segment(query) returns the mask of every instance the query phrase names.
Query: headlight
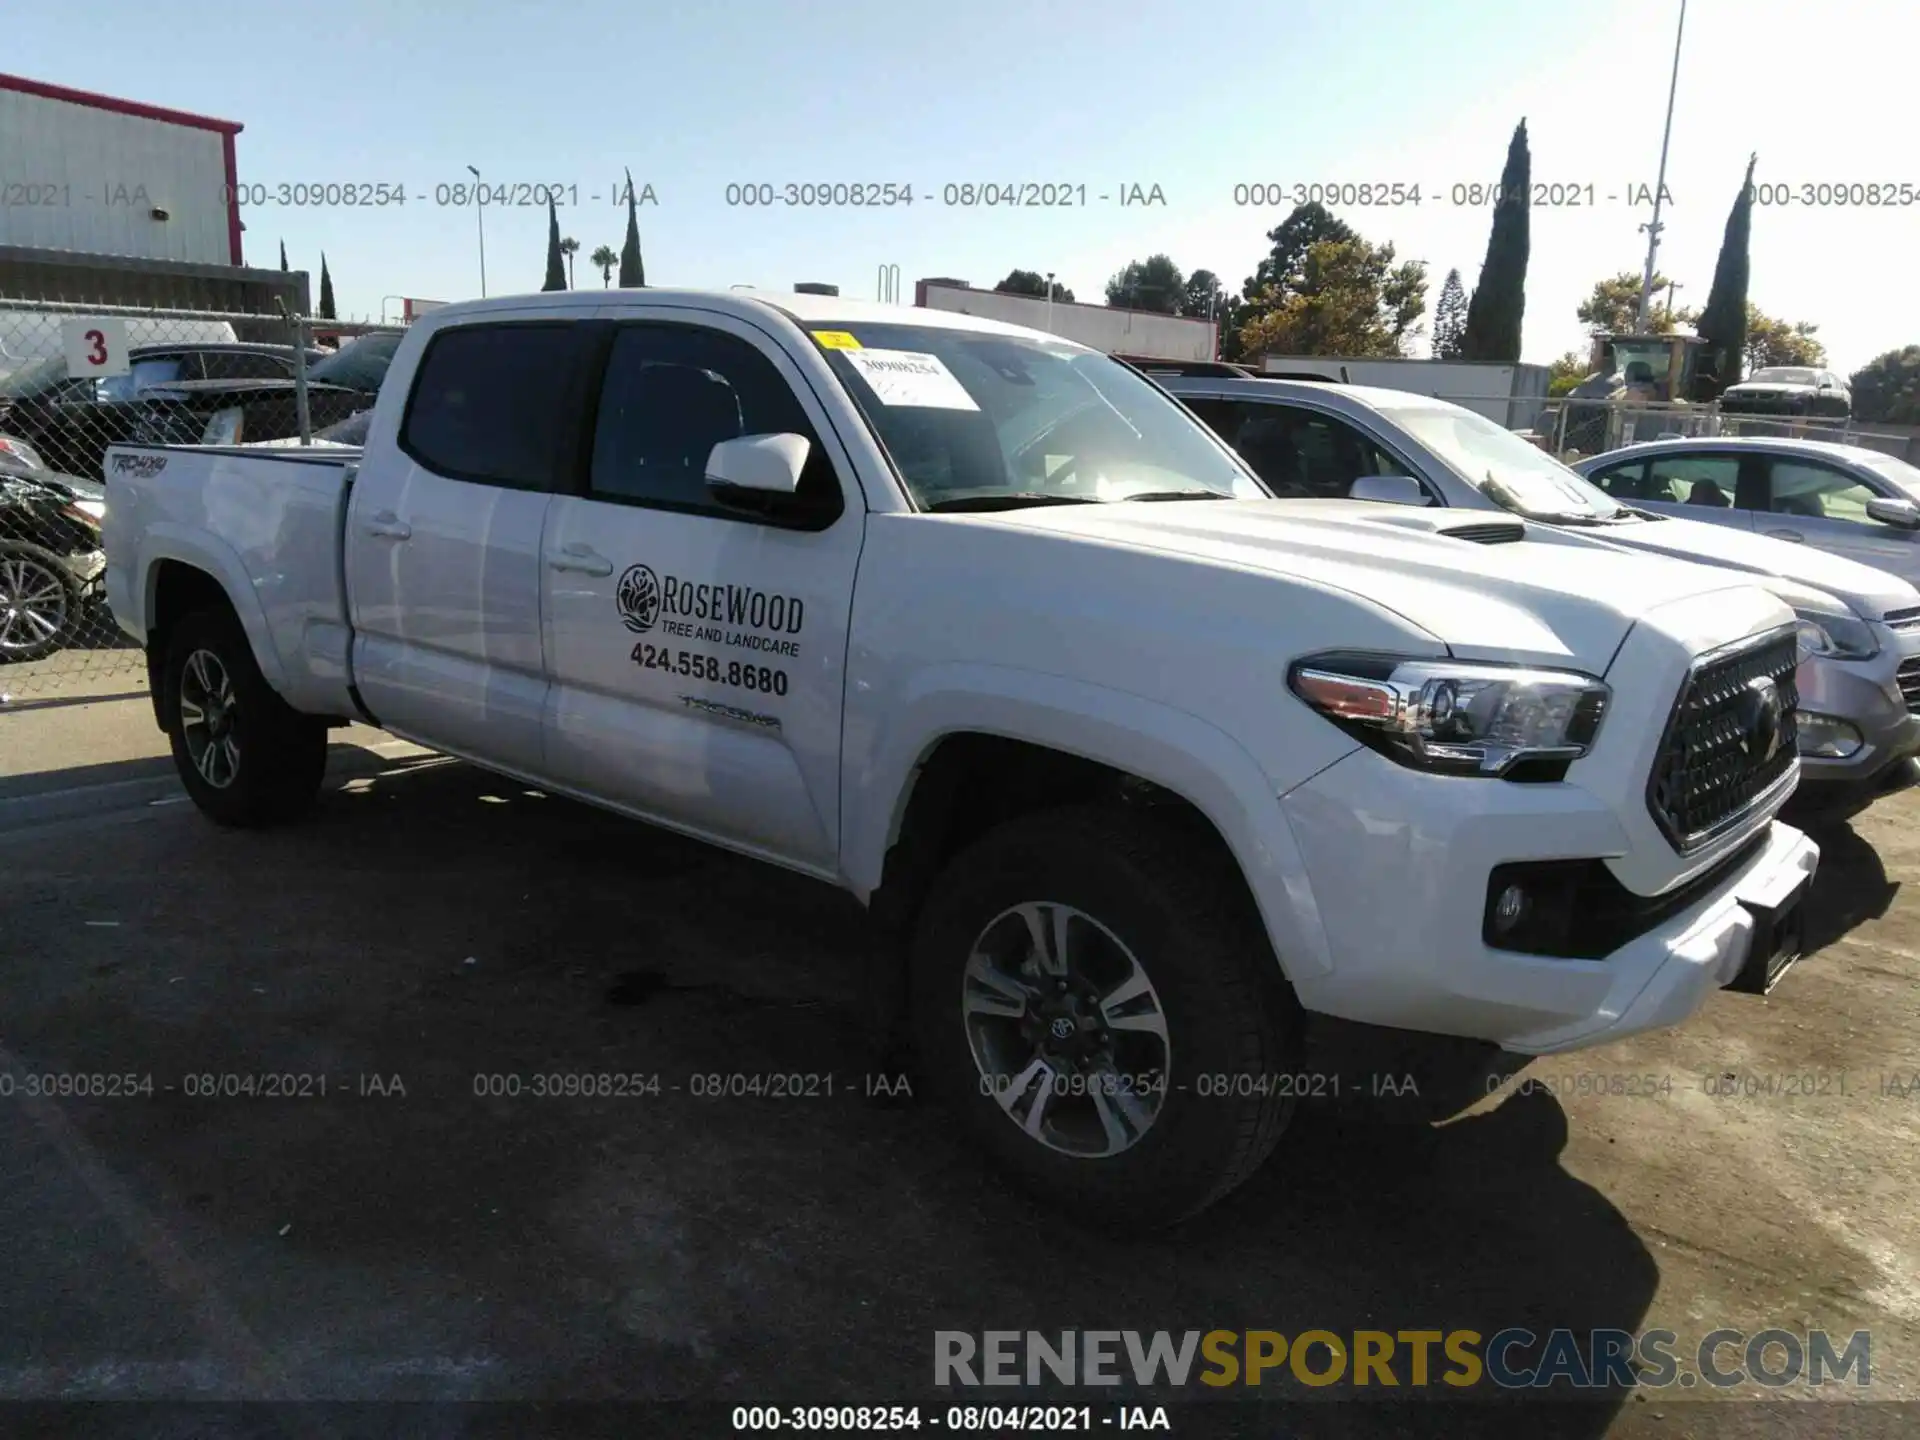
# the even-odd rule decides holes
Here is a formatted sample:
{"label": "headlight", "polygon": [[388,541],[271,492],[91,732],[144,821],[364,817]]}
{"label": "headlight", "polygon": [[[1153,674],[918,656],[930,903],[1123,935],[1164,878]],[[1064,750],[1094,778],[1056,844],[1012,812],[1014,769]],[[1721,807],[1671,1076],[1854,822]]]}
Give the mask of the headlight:
{"label": "headlight", "polygon": [[1359,741],[1410,767],[1446,774],[1507,776],[1524,761],[1568,762],[1588,753],[1611,695],[1608,686],[1590,676],[1569,672],[1368,654],[1336,653],[1303,658],[1290,668],[1288,685],[1299,698]]}
{"label": "headlight", "polygon": [[1800,659],[1816,656],[1850,659],[1867,659],[1877,654],[1880,648],[1871,626],[1850,613],[1800,606],[1795,606]]}

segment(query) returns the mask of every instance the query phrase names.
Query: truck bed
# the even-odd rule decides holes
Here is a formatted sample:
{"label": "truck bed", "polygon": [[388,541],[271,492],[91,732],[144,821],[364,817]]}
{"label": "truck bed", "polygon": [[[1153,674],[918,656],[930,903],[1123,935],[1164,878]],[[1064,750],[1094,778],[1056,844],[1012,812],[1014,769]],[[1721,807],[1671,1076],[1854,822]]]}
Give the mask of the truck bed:
{"label": "truck bed", "polygon": [[108,450],[104,469],[107,495],[102,537],[107,556],[106,594],[117,622],[135,641],[146,644],[162,590],[180,577],[179,565],[202,571],[219,581],[246,627],[265,676],[294,707],[314,714],[352,714],[348,666],[348,617],[342,577],[341,546],[351,471],[361,457],[359,449],[265,449],[253,447],[115,445]]}

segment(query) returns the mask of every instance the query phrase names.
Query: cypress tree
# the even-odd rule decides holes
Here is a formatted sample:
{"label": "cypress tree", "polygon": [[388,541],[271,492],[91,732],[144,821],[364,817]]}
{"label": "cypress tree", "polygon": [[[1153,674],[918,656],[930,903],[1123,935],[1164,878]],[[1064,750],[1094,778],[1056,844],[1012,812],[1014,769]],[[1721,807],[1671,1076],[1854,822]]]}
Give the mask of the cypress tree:
{"label": "cypress tree", "polygon": [[1747,335],[1750,232],[1753,170],[1757,156],[1750,156],[1743,184],[1729,215],[1708,296],[1697,325],[1697,332],[1706,342],[1699,358],[1693,399],[1709,401],[1741,377]]}
{"label": "cypress tree", "polygon": [[640,246],[635,198],[630,171],[626,170],[626,181],[628,209],[626,234],[620,257],[619,276],[621,288],[645,288],[646,284]]}
{"label": "cypress tree", "polygon": [[280,240],[280,268],[282,272],[289,272],[289,266],[285,249],[284,240]]}
{"label": "cypress tree", "polygon": [[549,194],[549,215],[550,219],[545,280],[541,288],[543,292],[563,290],[567,289],[564,260],[560,246],[560,235],[554,198]]}
{"label": "cypress tree", "polygon": [[1516,363],[1520,358],[1526,272],[1530,248],[1530,154],[1524,117],[1513,134],[1502,176],[1485,261],[1469,305],[1461,347],[1462,359]]}
{"label": "cypress tree", "polygon": [[323,251],[319,301],[319,318],[330,320],[337,318],[333,286],[325,255]]}

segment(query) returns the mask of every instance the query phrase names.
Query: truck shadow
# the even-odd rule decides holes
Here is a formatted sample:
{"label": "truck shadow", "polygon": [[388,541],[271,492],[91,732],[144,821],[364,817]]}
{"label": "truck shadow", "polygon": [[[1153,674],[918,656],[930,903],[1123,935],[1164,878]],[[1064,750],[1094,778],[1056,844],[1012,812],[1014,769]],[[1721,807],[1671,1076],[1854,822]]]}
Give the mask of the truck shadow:
{"label": "truck shadow", "polygon": [[[1362,1331],[1638,1330],[1660,1282],[1656,1259],[1607,1197],[1566,1170],[1567,1116],[1543,1091],[1522,1092],[1441,1125],[1377,1123],[1359,1110],[1303,1105],[1272,1163],[1223,1203],[1170,1233],[1116,1241],[1038,1207],[988,1171],[935,1107],[899,1102],[898,1076],[874,1073],[861,990],[866,941],[859,906],[832,888],[437,758],[395,765],[343,744],[313,820],[285,831],[224,833],[178,806],[125,833],[151,850],[77,878],[98,911],[130,914],[123,958],[99,967],[63,958],[79,941],[48,919],[31,938],[58,979],[0,980],[10,1046],[43,1067],[105,1054],[151,1072],[318,1070],[355,1095],[308,1106],[258,1102],[75,1106],[88,1138],[273,1336],[289,1314],[326,1317],[279,1341],[319,1357],[419,1346],[502,1357],[480,1397],[555,1400],[736,1396],[743,1376],[767,1402],[929,1395],[936,1330]],[[1321,1391],[1273,1370],[1260,1388],[951,1391],[939,1403],[1217,1403],[1224,1432],[1399,1436],[1425,1429],[1402,1403],[1294,1404],[1382,1396],[1341,1383]],[[1404,1391],[1442,1432],[1603,1436],[1628,1392],[1604,1391],[1522,1422],[1489,1384],[1450,1388],[1437,1348],[1428,1386]],[[654,1077],[658,1089],[611,1097],[514,1098],[504,1078],[569,1073]],[[716,1079],[788,1076],[786,1095],[716,1093]],[[403,1077],[404,1100],[365,1091],[366,1075]],[[488,1302],[444,1304],[449,1288]]]}

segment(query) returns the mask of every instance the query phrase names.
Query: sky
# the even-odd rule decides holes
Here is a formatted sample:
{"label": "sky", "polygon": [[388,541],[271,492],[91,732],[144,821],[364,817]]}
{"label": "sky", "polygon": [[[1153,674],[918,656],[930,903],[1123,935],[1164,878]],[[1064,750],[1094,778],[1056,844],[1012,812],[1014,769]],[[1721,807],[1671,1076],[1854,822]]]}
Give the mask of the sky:
{"label": "sky", "polygon": [[[1055,0],[766,0],[433,4],[415,0],[331,0],[327,6],[99,0],[84,6],[20,5],[7,18],[4,69],[36,79],[237,121],[241,184],[380,182],[405,186],[404,208],[247,207],[246,261],[318,271],[324,251],[343,318],[397,313],[399,296],[454,300],[480,293],[479,220],[490,294],[538,290],[545,272],[545,206],[438,205],[439,187],[460,181],[568,187],[579,199],[560,208],[581,288],[602,283],[586,255],[625,233],[615,191],[623,166],[658,199],[639,212],[649,284],[787,289],[800,280],[837,283],[848,297],[875,298],[880,266],[897,265],[904,302],[918,278],[948,275],[989,287],[1014,267],[1053,273],[1084,302],[1128,261],[1165,251],[1185,271],[1212,269],[1236,292],[1289,207],[1236,204],[1241,184],[1419,184],[1420,205],[1330,207],[1365,237],[1430,266],[1429,304],[1454,266],[1472,289],[1485,253],[1490,210],[1453,202],[1455,187],[1496,182],[1515,123],[1527,120],[1534,180],[1595,203],[1534,209],[1522,358],[1541,364],[1586,343],[1574,310],[1598,278],[1643,266],[1650,195],[1658,172],[1679,0],[1572,7],[1517,0],[1346,0],[1336,5],[1287,0]],[[1727,215],[1752,152],[1761,184],[1920,184],[1911,120],[1913,16],[1905,0],[1778,4],[1765,0],[1692,0],[1686,10],[1658,268],[1679,283],[1678,306],[1704,302]],[[1905,276],[1920,230],[1920,204],[1875,208],[1800,204],[1755,207],[1749,299],[1772,316],[1816,324],[1832,365],[1845,371],[1920,337],[1920,296]],[[728,184],[909,184],[911,207],[825,209],[728,205]],[[945,205],[947,185],[1084,185],[1087,203],[1048,209]],[[1164,203],[1120,205],[1133,188]]]}

